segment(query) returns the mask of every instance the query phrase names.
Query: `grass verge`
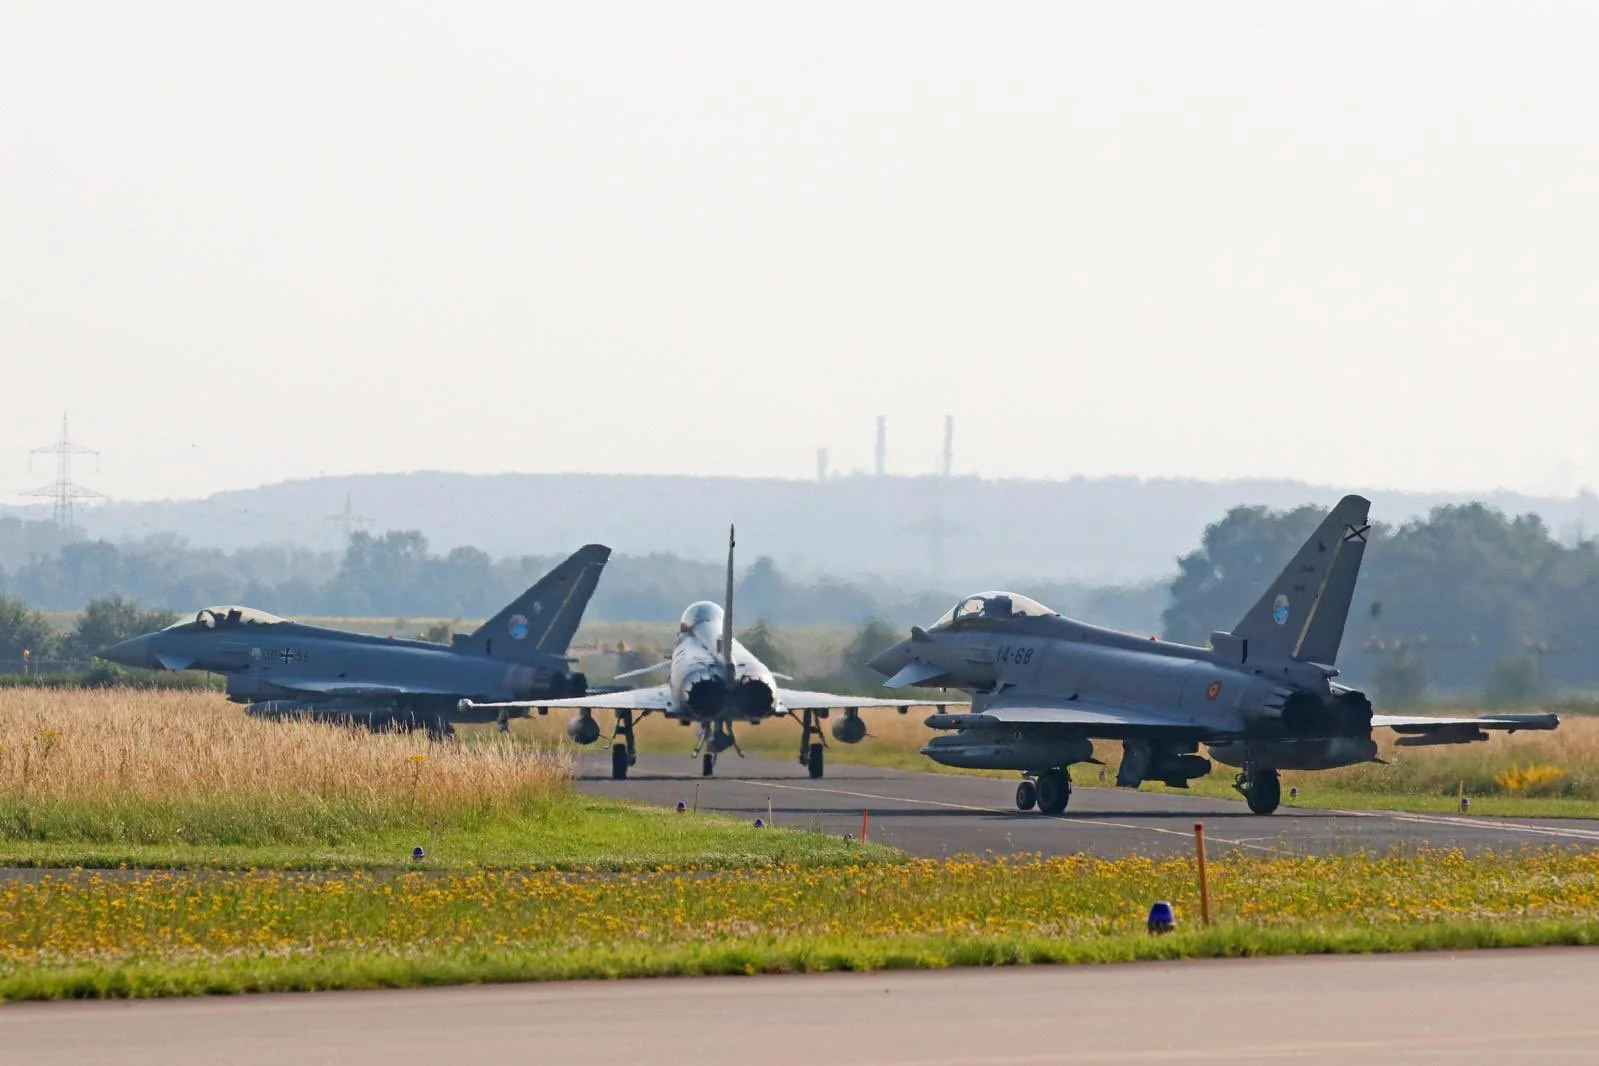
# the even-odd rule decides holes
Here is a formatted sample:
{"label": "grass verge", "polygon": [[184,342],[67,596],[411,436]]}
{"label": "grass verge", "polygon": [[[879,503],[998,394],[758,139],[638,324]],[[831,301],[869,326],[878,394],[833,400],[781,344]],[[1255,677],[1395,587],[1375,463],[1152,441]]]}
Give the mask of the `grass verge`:
{"label": "grass verge", "polygon": [[[149,839],[150,821],[144,822],[141,837],[60,834],[44,839],[0,838],[0,867],[248,870],[253,868],[314,871],[420,869],[424,870],[527,869],[602,871],[642,870],[666,864],[715,869],[832,865],[898,859],[901,853],[879,845],[863,846],[826,834],[785,827],[755,829],[752,823],[712,814],[680,814],[664,809],[564,794],[527,806],[513,815],[407,826],[386,825],[363,829],[342,822],[342,832],[229,842],[185,842],[182,827],[163,838]],[[424,848],[424,860],[411,859],[414,847]],[[306,826],[312,827],[314,811],[307,811]]]}
{"label": "grass verge", "polygon": [[[270,873],[221,877],[168,873],[121,879],[85,874],[8,883],[0,891],[0,999],[160,995],[569,978],[1120,961],[1139,959],[1599,943],[1599,856],[1550,849],[1470,857],[1454,851],[1286,858],[1219,857],[1212,867],[1213,928],[1197,928],[1192,864],[1176,860],[1071,858],[931,861],[824,868],[741,871],[668,871],[607,877],[552,873],[320,878]],[[1148,904],[1157,898],[1175,903],[1183,929],[1158,939],[1141,931]]]}

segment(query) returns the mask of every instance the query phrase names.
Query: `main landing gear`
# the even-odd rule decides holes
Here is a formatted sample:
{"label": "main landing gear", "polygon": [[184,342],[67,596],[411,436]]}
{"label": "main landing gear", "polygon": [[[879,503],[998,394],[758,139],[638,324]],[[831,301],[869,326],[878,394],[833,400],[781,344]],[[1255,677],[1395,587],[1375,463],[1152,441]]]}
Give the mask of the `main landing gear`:
{"label": "main landing gear", "polygon": [[611,773],[614,780],[624,780],[627,776],[629,768],[636,763],[633,711],[625,708],[616,710],[616,724],[611,751]]}
{"label": "main landing gear", "polygon": [[808,709],[801,712],[802,735],[800,739],[798,762],[807,768],[810,779],[820,779],[824,776],[825,766],[825,743],[817,712]]}
{"label": "main landing gear", "polygon": [[1234,788],[1243,795],[1251,812],[1260,815],[1270,815],[1279,807],[1281,799],[1280,775],[1276,769],[1247,767],[1235,779]]}
{"label": "main landing gear", "polygon": [[1016,793],[1017,810],[1026,811],[1035,807],[1044,814],[1055,815],[1063,813],[1068,805],[1072,790],[1069,772],[1063,768],[1054,768],[1039,774],[1034,778],[1025,778],[1019,783]]}

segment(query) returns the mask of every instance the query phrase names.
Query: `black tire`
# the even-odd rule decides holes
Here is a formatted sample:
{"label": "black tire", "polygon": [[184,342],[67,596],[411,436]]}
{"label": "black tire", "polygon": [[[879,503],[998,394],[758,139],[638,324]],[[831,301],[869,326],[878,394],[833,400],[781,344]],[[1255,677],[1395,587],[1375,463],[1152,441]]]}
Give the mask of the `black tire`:
{"label": "black tire", "polygon": [[1249,776],[1246,786],[1246,801],[1251,812],[1258,815],[1270,815],[1279,807],[1281,799],[1281,788],[1279,772],[1274,769],[1254,770]]}
{"label": "black tire", "polygon": [[806,763],[809,777],[813,779],[821,779],[824,774],[825,763],[823,746],[819,743],[812,743],[809,748]]}
{"label": "black tire", "polygon": [[626,779],[630,762],[626,745],[619,743],[613,745],[611,749],[611,775],[613,779],[620,780]]}
{"label": "black tire", "polygon": [[1058,815],[1064,812],[1070,799],[1071,786],[1068,776],[1061,770],[1051,770],[1039,775],[1036,782],[1037,806],[1041,812],[1048,815]]}
{"label": "black tire", "polygon": [[1038,797],[1038,789],[1032,781],[1023,779],[1017,786],[1015,801],[1018,810],[1023,811],[1031,810],[1037,805]]}
{"label": "black tire", "polygon": [[702,777],[709,777],[713,775],[715,762],[715,754],[712,752],[705,752],[702,757]]}

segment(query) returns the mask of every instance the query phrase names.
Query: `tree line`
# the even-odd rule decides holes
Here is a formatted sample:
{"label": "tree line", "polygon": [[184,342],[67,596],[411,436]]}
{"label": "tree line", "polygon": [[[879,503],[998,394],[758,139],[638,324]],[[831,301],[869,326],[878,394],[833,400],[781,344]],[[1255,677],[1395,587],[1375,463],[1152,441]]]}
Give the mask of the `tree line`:
{"label": "tree line", "polygon": [[[0,564],[0,593],[46,611],[77,611],[96,598],[116,593],[138,602],[186,613],[211,604],[243,604],[288,617],[423,617],[479,619],[490,616],[561,561],[555,554],[495,559],[477,548],[461,547],[436,554],[419,531],[353,534],[343,554],[286,546],[265,546],[229,552],[192,546],[170,534],[121,543],[90,541],[61,544],[14,559],[20,528],[40,524],[0,518],[0,560],[12,544],[13,565]],[[737,589],[740,614],[782,625],[851,622],[874,617],[905,626],[932,621],[968,589],[908,590],[868,579],[821,576],[803,580],[783,573],[770,558],[761,557],[746,569]],[[722,564],[659,554],[632,556],[613,555],[587,613],[595,621],[675,620],[688,603],[704,598],[720,599],[725,579]],[[1142,631],[1156,627],[1165,595],[1158,581],[1128,588],[1105,588],[1052,581],[1032,592],[1064,612],[1088,614]]]}
{"label": "tree line", "polygon": [[[1479,503],[1436,508],[1426,517],[1395,526],[1373,525],[1337,666],[1351,681],[1374,687],[1383,701],[1400,706],[1433,694],[1480,692],[1495,702],[1521,702],[1547,692],[1599,687],[1599,543],[1584,538],[1570,545],[1559,542],[1536,514],[1509,516]],[[1206,529],[1198,549],[1180,558],[1162,623],[1171,639],[1202,643],[1210,632],[1233,626],[1324,518],[1326,509],[1312,506],[1277,512],[1240,506]]]}
{"label": "tree line", "polygon": [[[1442,507],[1400,526],[1374,525],[1338,665],[1348,681],[1375,688],[1385,703],[1404,704],[1432,695],[1477,692],[1510,703],[1556,689],[1599,689],[1599,544],[1591,540],[1562,544],[1536,515],[1509,515],[1479,504]],[[257,548],[228,553],[190,547],[170,536],[127,543],[77,542],[32,555],[0,578],[0,659],[15,659],[22,647],[49,648],[64,658],[88,653],[119,625],[150,627],[209,603],[242,603],[287,615],[485,618],[559,561],[538,555],[496,560],[471,547],[435,554],[417,531],[353,535],[343,556],[294,548]],[[1322,506],[1281,511],[1239,506],[1205,529],[1196,549],[1178,560],[1171,581],[1126,589],[997,580],[1083,620],[1203,645],[1211,632],[1233,626],[1326,514]],[[937,617],[963,590],[905,590],[862,580],[793,578],[766,557],[745,568],[736,592],[740,618],[763,621],[760,637],[781,654],[781,627],[814,623],[882,624],[882,636]],[[652,555],[613,557],[589,611],[594,620],[672,620],[692,599],[720,598],[723,573],[720,564]],[[74,632],[59,638],[37,609],[83,610]]]}

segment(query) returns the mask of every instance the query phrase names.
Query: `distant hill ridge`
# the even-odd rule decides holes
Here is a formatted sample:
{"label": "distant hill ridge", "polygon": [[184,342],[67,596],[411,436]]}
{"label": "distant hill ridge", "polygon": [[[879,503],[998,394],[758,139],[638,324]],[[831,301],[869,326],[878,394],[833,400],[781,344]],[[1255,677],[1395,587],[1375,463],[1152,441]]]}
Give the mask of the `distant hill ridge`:
{"label": "distant hill ridge", "polygon": [[1203,527],[1240,503],[1283,508],[1309,503],[1329,505],[1348,490],[1371,496],[1377,520],[1394,524],[1424,514],[1434,506],[1479,500],[1511,513],[1535,512],[1562,539],[1599,526],[1599,497],[1539,498],[1513,493],[1411,493],[1263,479],[1212,482],[1170,479],[1084,478],[1056,481],[890,476],[801,480],[589,474],[470,474],[418,472],[321,477],[220,493],[204,499],[116,503],[79,513],[88,534],[115,540],[173,531],[196,545],[226,548],[285,542],[330,549],[339,543],[339,524],[324,518],[341,512],[348,496],[370,530],[419,529],[438,552],[468,544],[496,556],[566,552],[584,542],[601,541],[630,556],[658,552],[705,560],[722,557],[729,522],[737,522],[742,562],[767,554],[793,575],[917,577],[920,584],[961,585],[997,572],[1096,583],[1144,580],[1171,573],[1177,557],[1197,546]]}

